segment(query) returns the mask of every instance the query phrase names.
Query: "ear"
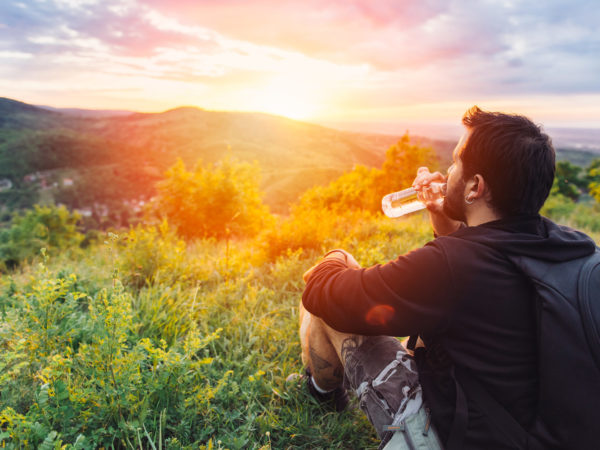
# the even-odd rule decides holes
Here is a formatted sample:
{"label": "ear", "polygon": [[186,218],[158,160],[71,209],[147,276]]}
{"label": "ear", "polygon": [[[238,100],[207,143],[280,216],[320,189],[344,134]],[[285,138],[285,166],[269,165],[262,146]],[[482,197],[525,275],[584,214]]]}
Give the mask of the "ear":
{"label": "ear", "polygon": [[470,200],[474,200],[484,198],[486,194],[487,188],[486,182],[483,177],[479,174],[475,174],[466,184],[466,198]]}

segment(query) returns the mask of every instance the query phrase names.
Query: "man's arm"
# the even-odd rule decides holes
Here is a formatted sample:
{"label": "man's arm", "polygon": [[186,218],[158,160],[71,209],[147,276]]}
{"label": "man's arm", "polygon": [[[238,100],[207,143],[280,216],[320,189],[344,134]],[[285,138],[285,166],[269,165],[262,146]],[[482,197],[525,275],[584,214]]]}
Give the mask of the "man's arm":
{"label": "man's arm", "polygon": [[432,244],[404,255],[389,263],[365,269],[349,269],[339,252],[337,257],[326,258],[311,270],[303,296],[304,307],[313,314],[321,318],[331,327],[342,332],[367,335],[383,335],[401,336],[431,331],[442,325],[452,307],[455,303],[453,283],[444,252],[441,246]]}

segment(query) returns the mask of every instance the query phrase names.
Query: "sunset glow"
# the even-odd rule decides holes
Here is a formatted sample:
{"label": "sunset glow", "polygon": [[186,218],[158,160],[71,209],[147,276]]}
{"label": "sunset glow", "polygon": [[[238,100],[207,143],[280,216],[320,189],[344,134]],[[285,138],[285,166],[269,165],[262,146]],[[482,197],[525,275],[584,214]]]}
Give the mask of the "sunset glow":
{"label": "sunset glow", "polygon": [[314,87],[282,80],[269,83],[263,88],[250,93],[246,107],[250,109],[281,115],[295,119],[309,119],[313,117],[317,106],[320,100],[317,95],[312,95]]}
{"label": "sunset glow", "polygon": [[159,111],[186,105],[216,110],[258,111],[318,122],[361,123],[383,121],[405,123],[415,121],[456,123],[464,110],[475,103],[485,108],[524,112],[541,121],[559,125],[600,127],[600,56],[596,50],[600,42],[596,29],[599,13],[585,1],[536,6],[528,2],[417,2],[378,1],[272,0],[201,2],[186,0],[6,0],[0,6],[0,88],[4,96],[35,104],[65,107]]}

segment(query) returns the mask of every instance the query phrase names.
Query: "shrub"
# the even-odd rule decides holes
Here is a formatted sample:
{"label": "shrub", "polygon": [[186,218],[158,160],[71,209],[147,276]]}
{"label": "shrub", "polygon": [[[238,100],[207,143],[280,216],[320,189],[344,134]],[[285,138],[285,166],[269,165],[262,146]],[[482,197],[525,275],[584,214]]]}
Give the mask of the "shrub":
{"label": "shrub", "polygon": [[557,192],[552,192],[544,204],[540,212],[541,214],[550,218],[556,221],[563,221],[570,217],[574,210],[576,205],[574,202],[567,197]]}
{"label": "shrub", "polygon": [[600,157],[591,162],[587,170],[587,174],[586,179],[588,181],[589,185],[588,184],[590,194],[594,197],[596,201],[600,203]]}
{"label": "shrub", "polygon": [[318,186],[310,189],[303,194],[296,209],[309,210],[323,210],[343,214],[348,211],[357,210],[378,211],[381,207],[381,194],[377,184],[383,173],[379,170],[365,167],[359,165],[349,172],[344,174],[326,186]]}
{"label": "shrub", "polygon": [[[417,142],[412,142],[407,132],[398,142],[387,150],[386,155],[386,159],[383,165],[381,174],[376,185],[377,191],[380,197],[390,192],[405,188],[410,187],[416,175],[417,169],[422,166],[428,167],[433,171],[438,169],[438,159],[434,150],[430,147],[423,147]],[[381,208],[380,203],[377,207]]]}
{"label": "shrub", "polygon": [[600,205],[596,204],[578,204],[575,208],[573,213],[570,218],[568,224],[576,228],[584,229],[588,232],[600,232]]}
{"label": "shrub", "polygon": [[234,236],[252,236],[258,233],[271,218],[267,208],[262,202],[258,187],[260,178],[258,166],[246,163],[242,163],[232,159],[226,159],[207,168],[199,164],[189,173],[180,159],[167,173],[167,178],[157,185],[158,194],[155,203],[155,209],[158,214],[167,218],[181,236],[187,239],[208,237],[227,238]]}
{"label": "shrub", "polygon": [[296,208],[288,218],[280,219],[275,226],[267,229],[258,237],[257,245],[264,253],[268,261],[273,261],[282,255],[302,249],[307,250],[322,250],[326,241],[334,232],[338,221],[333,213],[325,209],[302,209]]}
{"label": "shrub", "polygon": [[377,213],[381,211],[381,198],[387,194],[410,186],[415,177],[418,168],[424,166],[436,171],[438,163],[433,149],[429,147],[422,147],[417,143],[412,143],[409,136],[405,134],[398,142],[387,150],[386,157],[382,169],[371,169],[359,165],[349,172],[344,174],[325,187],[319,186],[310,189],[301,197],[297,207],[303,210],[311,209],[332,211],[337,214],[344,214],[348,211],[355,211],[359,210]]}
{"label": "shrub", "polygon": [[116,264],[124,284],[139,289],[144,286],[155,284],[158,280],[169,283],[179,280],[185,280],[189,272],[184,264],[186,247],[185,243],[177,237],[167,222],[163,221],[159,226],[146,226],[138,225],[121,237],[111,233],[112,238],[118,245],[116,246],[117,256]]}
{"label": "shrub", "polygon": [[139,321],[135,320],[131,297],[116,280],[114,287],[102,290],[92,298],[74,289],[76,277],[53,278],[47,274],[39,274],[39,279],[13,301],[0,332],[0,385],[2,389],[0,400],[0,440],[10,448],[40,446],[66,442],[77,448],[125,447],[172,438],[173,428],[185,423],[198,436],[202,434],[202,415],[188,406],[209,403],[219,390],[208,381],[205,367],[211,364],[206,348],[219,335],[215,332],[202,337],[194,326],[170,347],[165,341],[138,337]]}
{"label": "shrub", "polygon": [[263,251],[270,262],[289,252],[294,252],[300,249],[320,251],[354,232],[358,223],[370,223],[377,217],[381,217],[381,199],[385,194],[411,185],[419,167],[428,166],[434,171],[438,165],[433,149],[412,143],[407,133],[400,141],[387,150],[386,159],[381,170],[359,166],[325,186],[318,186],[308,190],[292,208],[290,216],[285,219],[280,219],[274,227],[265,230],[258,239],[258,245]]}
{"label": "shrub", "polygon": [[573,164],[568,161],[558,161],[556,164],[556,172],[554,181],[551,192],[553,194],[559,194],[572,200],[577,201],[581,194],[581,190],[586,188],[586,182],[582,179],[581,174],[582,168]]}
{"label": "shrub", "polygon": [[53,254],[62,249],[77,245],[83,240],[83,235],[77,231],[77,226],[80,216],[76,213],[70,213],[65,207],[45,206],[34,205],[34,209],[21,214],[15,215],[12,219],[11,225],[7,228],[0,230],[0,271],[14,268],[22,262],[39,254],[41,248],[45,248],[49,254]]}
{"label": "shrub", "polygon": [[[57,276],[42,268],[27,283],[0,283],[0,311],[4,310],[0,333],[0,445],[7,448],[162,448],[240,448],[343,447],[350,441],[362,448],[374,443],[372,430],[360,413],[351,411],[343,415],[325,415],[303,390],[285,384],[286,375],[300,370],[299,349],[296,333],[300,278],[306,262],[297,254],[261,268],[261,276],[234,262],[230,278],[214,284],[202,284],[194,288],[164,283],[145,287],[134,295],[115,278],[93,295],[79,289],[86,284],[70,273]],[[218,267],[222,242],[200,242],[193,252],[203,258],[205,249],[213,246],[213,267]],[[243,259],[247,253],[236,245],[231,251],[233,260]],[[295,277],[295,284],[286,283],[288,277]],[[316,430],[313,425],[318,419],[322,425]]]}

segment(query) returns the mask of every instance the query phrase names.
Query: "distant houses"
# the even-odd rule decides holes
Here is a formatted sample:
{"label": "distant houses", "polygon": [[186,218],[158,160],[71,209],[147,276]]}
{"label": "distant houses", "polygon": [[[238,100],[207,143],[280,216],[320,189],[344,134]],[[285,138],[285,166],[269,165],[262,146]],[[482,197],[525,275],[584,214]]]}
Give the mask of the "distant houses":
{"label": "distant houses", "polygon": [[[32,202],[46,205],[55,204],[59,206],[63,205],[82,216],[84,227],[128,226],[141,220],[147,204],[151,199],[147,193],[128,196],[124,191],[122,197],[113,197],[111,193],[103,196],[100,189],[100,195],[88,191],[95,188],[88,179],[72,170],[46,170],[32,172],[25,175],[19,180],[12,180],[8,178],[0,178],[0,192],[21,190],[31,192],[33,197]],[[143,169],[144,174],[158,175],[158,169],[146,165]],[[0,213],[4,204],[0,203]]]}
{"label": "distant houses", "polygon": [[23,182],[26,184],[32,184],[36,183],[42,189],[47,189],[56,188],[60,185],[67,187],[73,186],[75,182],[72,178],[68,177],[64,177],[64,178],[57,174],[57,171],[53,170],[49,170],[45,171],[39,171],[27,174],[23,178]]}
{"label": "distant houses", "polygon": [[93,204],[74,209],[74,211],[78,213],[85,219],[93,219],[97,224],[108,223],[112,225],[123,226],[134,223],[142,217],[145,205],[148,201],[141,198],[122,200],[119,205],[115,204],[108,205],[103,203],[95,202]]}
{"label": "distant houses", "polygon": [[57,187],[57,183],[52,181],[55,175],[55,171],[51,170],[45,171],[38,171],[33,173],[27,174],[23,177],[23,181],[27,184],[32,184],[37,183],[41,189],[48,189],[53,187]]}

